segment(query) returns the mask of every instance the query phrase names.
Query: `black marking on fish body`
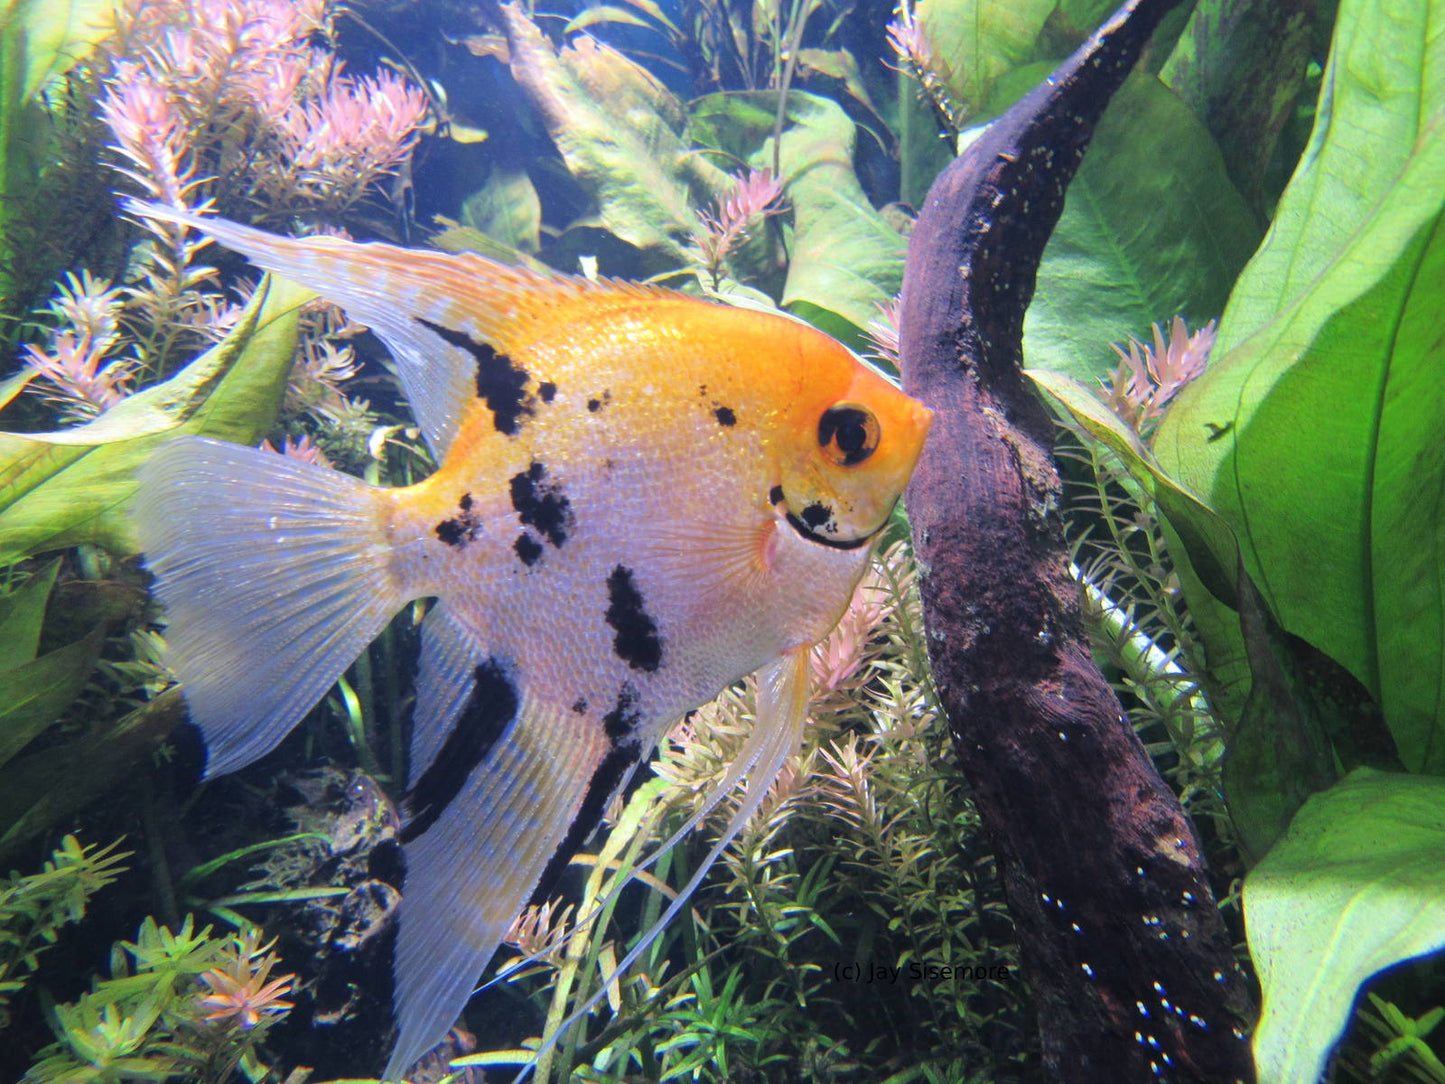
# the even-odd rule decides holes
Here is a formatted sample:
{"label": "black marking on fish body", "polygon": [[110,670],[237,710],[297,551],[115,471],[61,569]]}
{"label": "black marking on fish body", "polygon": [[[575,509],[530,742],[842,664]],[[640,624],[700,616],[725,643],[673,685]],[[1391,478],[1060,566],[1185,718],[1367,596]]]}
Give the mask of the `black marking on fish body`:
{"label": "black marking on fish body", "polygon": [[608,579],[609,604],[605,620],[615,629],[614,650],[618,657],[627,662],[631,668],[649,672],[656,671],[661,664],[662,646],[656,623],[646,611],[641,593],[634,583],[632,570],[620,564],[613,569]]}
{"label": "black marking on fish body", "polygon": [[625,682],[620,689],[615,707],[603,718],[604,731],[615,746],[635,731],[642,719],[637,707],[639,699],[637,689],[629,682]]}
{"label": "black marking on fish body", "polygon": [[589,398],[587,402],[587,408],[589,412],[595,413],[599,411],[611,401],[610,389],[604,389],[599,396]]}
{"label": "black marking on fish body", "polygon": [[592,776],[582,802],[563,840],[549,861],[529,902],[538,902],[549,897],[557,879],[600,821],[609,801],[629,772],[641,758],[641,744],[631,742],[621,745],[615,745],[602,759]]}
{"label": "black marking on fish body", "polygon": [[555,397],[557,390],[557,385],[553,382],[547,381],[539,384],[538,393],[544,403],[551,403]]}
{"label": "black marking on fish body", "polygon": [[517,556],[526,566],[531,567],[540,559],[543,553],[543,545],[533,537],[530,532],[524,531],[516,538],[513,548]]}
{"label": "black marking on fish body", "polygon": [[584,698],[578,698],[572,705],[571,710],[575,713],[581,715],[585,715],[588,709],[588,701]]}
{"label": "black marking on fish body", "polygon": [[472,690],[459,716],[437,755],[405,797],[413,815],[401,832],[402,843],[412,842],[426,832],[456,798],[472,774],[486,759],[492,748],[501,740],[516,717],[519,705],[517,690],[510,676],[497,660],[489,657],[475,668]]}
{"label": "black marking on fish body", "polygon": [[464,546],[482,533],[483,528],[480,518],[472,513],[473,499],[469,493],[464,493],[458,503],[460,514],[437,524],[434,531],[438,539],[448,546],[456,548]]}
{"label": "black marking on fish body", "polygon": [[[833,512],[828,506],[819,502],[814,502],[805,507],[800,516],[805,525],[811,530],[815,531],[827,524],[833,519]],[[836,532],[836,526],[831,529]]]}
{"label": "black marking on fish body", "polygon": [[436,525],[434,532],[439,540],[451,547],[462,547],[468,539],[468,532],[459,520],[454,518],[440,522]]}
{"label": "black marking on fish body", "polygon": [[512,505],[522,523],[536,528],[553,547],[560,548],[573,524],[569,500],[555,482],[548,482],[546,468],[539,462],[533,461],[527,471],[514,475],[510,481],[510,489]]}
{"label": "black marking on fish body", "polygon": [[770,490],[768,495],[769,503],[776,506],[784,501],[785,495],[781,485],[774,485]]}
{"label": "black marking on fish body", "polygon": [[489,344],[476,340],[466,333],[416,316],[417,322],[432,331],[449,344],[467,351],[476,360],[477,368],[475,381],[478,397],[485,401],[493,414],[495,428],[506,435],[514,435],[519,431],[522,420],[535,411],[525,390],[528,372],[507,356],[498,352]]}
{"label": "black marking on fish body", "polygon": [[805,508],[799,517],[809,530],[817,530],[826,524],[829,535],[837,533],[838,527],[832,520],[832,510],[824,503],[816,501]]}
{"label": "black marking on fish body", "polygon": [[725,406],[719,406],[715,409],[714,414],[719,424],[724,427],[733,427],[736,423],[736,415],[733,410]]}

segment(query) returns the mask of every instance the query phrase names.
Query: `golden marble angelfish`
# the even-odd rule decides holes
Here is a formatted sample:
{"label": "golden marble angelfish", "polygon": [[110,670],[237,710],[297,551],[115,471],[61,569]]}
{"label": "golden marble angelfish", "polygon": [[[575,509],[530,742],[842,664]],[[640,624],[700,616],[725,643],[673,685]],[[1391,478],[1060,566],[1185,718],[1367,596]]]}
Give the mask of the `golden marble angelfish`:
{"label": "golden marble angelfish", "polygon": [[394,354],[403,387],[440,469],[418,485],[389,489],[260,450],[189,436],[170,441],[143,469],[134,520],[168,620],[168,658],[208,749],[208,777],[243,767],[274,748],[403,606],[424,596],[437,599],[424,621],[403,839],[405,878],[395,962],[398,1038],[385,1076],[395,1080],[453,1025],[496,947],[555,857],[581,844],[612,796],[675,720],[745,675],[759,670],[757,724],[721,788],[748,777],[747,795],[713,857],[753,810],[800,736],[807,703],[808,651],[839,619],[919,455],[931,415],[824,334],[785,317],[726,307],[650,286],[535,273],[485,259],[319,237],[296,240],[164,208],[132,203],[135,213],[194,226],[268,270],[313,288],[375,331]]}

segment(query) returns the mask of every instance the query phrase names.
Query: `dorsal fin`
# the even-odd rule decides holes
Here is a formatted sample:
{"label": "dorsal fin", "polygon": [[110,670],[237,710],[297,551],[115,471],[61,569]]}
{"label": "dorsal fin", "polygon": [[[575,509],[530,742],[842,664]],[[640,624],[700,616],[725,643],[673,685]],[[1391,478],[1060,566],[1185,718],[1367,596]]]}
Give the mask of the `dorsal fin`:
{"label": "dorsal fin", "polygon": [[[217,218],[133,200],[126,206],[136,214],[193,227],[240,253],[261,268],[305,285],[375,331],[395,356],[404,393],[438,462],[444,457],[467,411],[493,378],[508,380],[507,352],[530,341],[539,330],[637,304],[638,299],[685,296],[660,288],[611,280],[599,281],[508,266],[476,254],[407,249],[379,242],[361,244],[334,237],[287,238]],[[500,375],[481,371],[494,362],[501,367]]]}

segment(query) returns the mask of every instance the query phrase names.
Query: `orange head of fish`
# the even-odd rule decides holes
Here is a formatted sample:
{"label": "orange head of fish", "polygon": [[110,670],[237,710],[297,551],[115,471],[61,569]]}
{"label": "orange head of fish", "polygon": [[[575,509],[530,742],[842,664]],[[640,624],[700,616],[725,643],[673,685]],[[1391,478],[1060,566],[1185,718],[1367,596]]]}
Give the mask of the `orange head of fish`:
{"label": "orange head of fish", "polygon": [[823,543],[846,548],[864,544],[885,525],[916,465],[932,420],[932,412],[859,361],[841,345],[818,332],[805,334],[802,347],[808,356],[804,371],[808,374],[789,408],[787,425],[792,437],[779,452],[780,494],[776,493],[794,527]]}

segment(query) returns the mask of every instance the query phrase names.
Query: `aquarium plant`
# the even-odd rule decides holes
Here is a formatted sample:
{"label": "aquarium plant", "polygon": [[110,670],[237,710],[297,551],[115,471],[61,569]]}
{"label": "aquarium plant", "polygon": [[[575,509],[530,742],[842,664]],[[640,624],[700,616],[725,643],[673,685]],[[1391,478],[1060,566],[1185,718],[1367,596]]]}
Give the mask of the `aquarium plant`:
{"label": "aquarium plant", "polygon": [[[570,7],[281,3],[258,0],[125,0],[114,12],[10,0],[0,70],[0,276],[9,316],[0,449],[0,852],[38,874],[11,878],[1,919],[20,947],[4,966],[2,996],[38,1006],[53,961],[90,969],[42,1027],[19,1036],[39,1079],[281,1079],[298,1063],[277,1020],[314,1007],[303,962],[267,944],[340,905],[388,833],[357,832],[358,850],[321,843],[333,828],[246,813],[217,829],[194,800],[168,782],[182,708],[164,670],[126,513],[135,470],[164,439],[190,432],[327,460],[376,481],[407,482],[431,469],[427,454],[360,329],[283,281],[254,282],[185,227],[127,221],[111,194],[140,195],[289,232],[326,229],[476,251],[535,267],[650,279],[731,303],[783,309],[871,352],[865,332],[895,306],[912,216],[936,172],[1108,16],[1112,3],[923,0],[905,4],[642,2]],[[1065,519],[1094,648],[1149,752],[1195,822],[1243,965],[1261,984],[1264,1013],[1252,1040],[1261,1080],[1315,1080],[1356,1006],[1335,1079],[1440,1079],[1438,961],[1372,975],[1440,950],[1439,536],[1439,224],[1444,175],[1438,3],[1306,5],[1202,1],[1166,21],[1101,120],[1046,250],[1022,332],[1024,361],[1065,433]],[[815,662],[809,739],[678,923],[624,976],[610,970],[708,848],[688,838],[652,867],[645,858],[690,817],[750,721],[752,690],[739,687],[678,725],[646,780],[608,815],[609,829],[511,932],[516,953],[453,1048],[457,1073],[528,1063],[548,1039],[538,1078],[1036,1080],[1039,1055],[1015,930],[929,674],[912,557],[906,544],[887,549]],[[290,745],[246,781],[274,796],[284,766],[338,764],[399,793],[416,612],[397,621]],[[877,1015],[871,989],[841,977],[864,965],[926,969]],[[75,919],[105,881],[126,922],[89,951]],[[121,812],[131,856],[68,841],[45,863],[61,833],[97,840],[97,800]],[[599,991],[602,1001],[564,1034],[560,1024]],[[186,911],[237,927],[207,933]],[[929,977],[932,965],[983,970]]]}

